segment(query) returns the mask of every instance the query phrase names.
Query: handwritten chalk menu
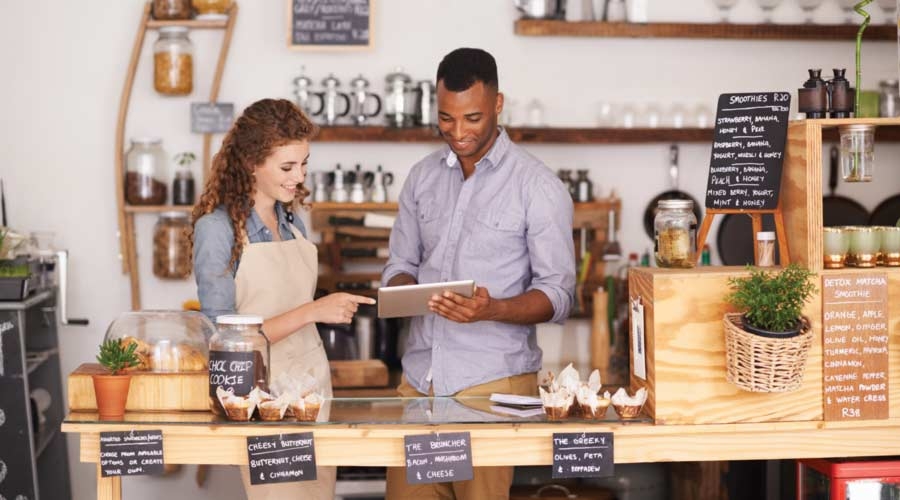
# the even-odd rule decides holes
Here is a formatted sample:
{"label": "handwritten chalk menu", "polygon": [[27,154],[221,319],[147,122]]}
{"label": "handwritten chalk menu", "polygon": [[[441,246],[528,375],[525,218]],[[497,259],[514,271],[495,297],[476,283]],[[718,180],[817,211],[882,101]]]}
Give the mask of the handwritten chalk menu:
{"label": "handwritten chalk menu", "polygon": [[154,475],[164,473],[163,444],[162,430],[152,430],[150,431],[100,432],[100,465],[102,477],[119,476]]}
{"label": "handwritten chalk menu", "polygon": [[191,103],[191,131],[194,133],[226,133],[230,128],[234,118],[234,103],[226,103],[200,102],[202,103]]}
{"label": "handwritten chalk menu", "polygon": [[416,484],[472,480],[473,472],[470,435],[467,431],[458,433],[449,433],[418,435],[408,435],[404,437],[407,472],[407,483]]}
{"label": "handwritten chalk menu", "polygon": [[888,361],[889,343],[887,289],[887,278],[885,273],[865,274],[828,274],[822,277],[823,315],[823,341],[825,420],[888,419]]}
{"label": "handwritten chalk menu", "polygon": [[771,210],[776,208],[779,196],[791,97],[791,93],[775,92],[774,93],[724,94],[719,97],[705,204],[706,208],[725,210]]}
{"label": "handwritten chalk menu", "polygon": [[614,472],[613,433],[553,433],[553,453],[552,478],[603,477],[612,476]]}
{"label": "handwritten chalk menu", "polygon": [[291,48],[352,47],[370,47],[371,19],[371,0],[290,0],[289,31]]}
{"label": "handwritten chalk menu", "polygon": [[254,352],[240,352],[210,351],[208,364],[209,370],[209,396],[215,396],[217,387],[221,386],[225,389],[233,389],[235,395],[244,396],[250,393],[254,384]]}
{"label": "handwritten chalk menu", "polygon": [[32,416],[30,412],[29,396],[26,390],[26,372],[23,336],[19,328],[20,321],[17,310],[2,310],[0,314],[0,497],[14,499],[21,495],[27,498],[36,498],[37,485],[35,479],[34,466],[29,449],[33,441]]}
{"label": "handwritten chalk menu", "polygon": [[313,432],[269,436],[247,437],[247,448],[250,480],[252,485],[316,480],[316,465]]}

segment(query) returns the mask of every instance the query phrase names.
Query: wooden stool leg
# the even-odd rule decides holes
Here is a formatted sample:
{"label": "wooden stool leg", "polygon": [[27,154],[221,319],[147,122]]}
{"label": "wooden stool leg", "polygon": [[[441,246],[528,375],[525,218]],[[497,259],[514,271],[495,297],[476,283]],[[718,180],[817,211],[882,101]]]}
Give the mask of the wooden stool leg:
{"label": "wooden stool leg", "polygon": [[750,218],[751,216],[753,235],[752,235],[754,258],[754,264],[756,265],[759,259],[758,250],[756,243],[757,234],[762,230],[762,215],[758,213],[749,214]]}
{"label": "wooden stool leg", "polygon": [[102,476],[100,463],[97,463],[97,500],[121,500],[122,496],[121,485],[121,477],[117,476],[107,477]]}
{"label": "wooden stool leg", "polygon": [[709,231],[713,220],[715,215],[708,212],[703,219],[698,236],[697,241],[697,262],[699,263],[702,257],[702,250],[708,236]]}
{"label": "wooden stool leg", "polygon": [[775,223],[780,255],[780,265],[785,266],[789,265],[791,260],[790,258],[788,242],[785,229],[783,216],[782,212],[779,210],[774,213]]}

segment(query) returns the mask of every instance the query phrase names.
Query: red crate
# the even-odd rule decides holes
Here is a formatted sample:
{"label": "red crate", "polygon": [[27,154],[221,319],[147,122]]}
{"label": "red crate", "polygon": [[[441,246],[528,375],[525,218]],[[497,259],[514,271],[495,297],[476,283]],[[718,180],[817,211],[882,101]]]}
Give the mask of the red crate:
{"label": "red crate", "polygon": [[881,457],[877,459],[863,458],[802,459],[796,461],[797,479],[797,500],[860,500],[877,499],[900,500],[900,457]]}

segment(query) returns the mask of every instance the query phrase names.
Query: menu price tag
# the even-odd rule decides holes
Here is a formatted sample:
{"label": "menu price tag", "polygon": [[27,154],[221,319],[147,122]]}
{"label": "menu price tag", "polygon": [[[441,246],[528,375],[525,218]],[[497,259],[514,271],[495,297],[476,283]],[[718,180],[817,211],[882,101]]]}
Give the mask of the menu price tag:
{"label": "menu price tag", "polygon": [[719,97],[705,204],[707,209],[732,210],[774,210],[778,204],[791,98],[791,92],[771,92],[769,93],[723,94]]}
{"label": "menu price tag", "polygon": [[289,21],[289,45],[293,48],[327,47],[332,46],[349,48],[370,46],[371,20],[371,8],[374,0],[288,0],[290,9]]}
{"label": "menu price tag", "polygon": [[887,299],[887,277],[885,273],[849,274],[828,274],[822,277],[823,323],[823,362],[824,420],[886,419],[889,415],[888,359],[889,355],[889,319]]}
{"label": "menu price tag", "polygon": [[209,396],[216,396],[216,390],[220,385],[225,389],[233,389],[235,395],[242,396],[248,395],[252,391],[254,383],[254,352],[242,352],[210,351],[208,364],[209,372]]}
{"label": "menu price tag", "polygon": [[233,103],[224,103],[203,102],[199,103],[191,103],[191,131],[194,133],[226,133],[230,128],[234,118],[234,107]]}
{"label": "menu price tag", "polygon": [[247,437],[247,445],[250,481],[252,485],[316,480],[316,465],[313,432],[269,436]]}
{"label": "menu price tag", "polygon": [[614,472],[613,433],[609,432],[602,433],[553,433],[553,455],[552,478],[606,477],[612,476]]}
{"label": "menu price tag", "polygon": [[408,435],[404,437],[407,472],[407,484],[419,484],[471,480],[473,476],[473,471],[470,433],[466,432],[453,433],[430,434],[420,435]]}
{"label": "menu price tag", "polygon": [[121,476],[154,475],[162,474],[164,470],[163,445],[163,435],[161,430],[150,430],[152,431],[100,432],[100,464],[102,477]]}

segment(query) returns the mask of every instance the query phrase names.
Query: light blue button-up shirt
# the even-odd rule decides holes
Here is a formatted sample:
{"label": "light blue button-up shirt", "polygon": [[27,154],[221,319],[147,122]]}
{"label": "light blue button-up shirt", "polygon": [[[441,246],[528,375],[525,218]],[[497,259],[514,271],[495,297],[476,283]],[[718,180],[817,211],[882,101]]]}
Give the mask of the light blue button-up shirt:
{"label": "light blue button-up shirt", "polygon": [[[398,273],[408,273],[422,283],[472,279],[496,298],[510,298],[534,289],[543,292],[553,305],[552,322],[561,323],[567,317],[574,302],[575,264],[572,234],[573,206],[569,193],[557,176],[539,160],[512,142],[502,128],[491,149],[477,164],[473,175],[465,180],[457,156],[446,146],[421,160],[412,169],[399,196],[399,212],[390,237],[390,257],[382,275],[382,286]],[[435,314],[412,318],[410,334],[403,360],[404,374],[411,385],[426,395],[431,384],[437,396],[452,395],[466,388],[505,377],[537,371],[541,368],[542,352],[536,343],[536,326],[486,321],[467,324],[453,322]]]}

